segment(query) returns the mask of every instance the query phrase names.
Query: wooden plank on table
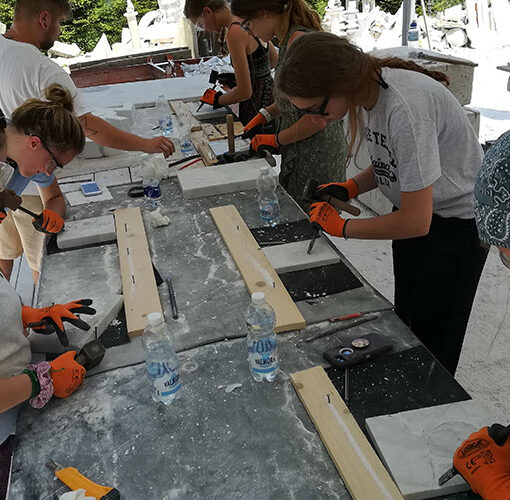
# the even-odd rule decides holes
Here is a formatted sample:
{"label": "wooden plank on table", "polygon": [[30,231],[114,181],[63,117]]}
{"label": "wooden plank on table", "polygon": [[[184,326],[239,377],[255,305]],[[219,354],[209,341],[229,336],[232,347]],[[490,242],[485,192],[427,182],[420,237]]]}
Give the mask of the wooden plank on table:
{"label": "wooden plank on table", "polygon": [[[244,128],[242,123],[238,121],[234,121],[234,135],[237,136],[241,136],[244,132]],[[217,124],[216,127],[220,132],[226,136],[227,134],[227,127],[226,123],[224,124]]]}
{"label": "wooden plank on table", "polygon": [[322,367],[318,366],[303,371],[292,373],[290,377],[296,391],[307,411],[345,484],[354,500],[380,499],[385,500],[404,500],[402,495],[361,430],[347,407]]}
{"label": "wooden plank on table", "polygon": [[162,312],[161,303],[156,284],[140,207],[133,208],[119,209],[114,212],[123,292],[128,334],[132,336],[141,335],[146,325],[148,314],[152,312]]}
{"label": "wooden plank on table", "polygon": [[187,121],[189,124],[192,132],[202,131],[202,124],[196,119],[188,108],[183,101],[177,100],[175,101],[170,101],[170,106],[180,121]]}
{"label": "wooden plank on table", "polygon": [[211,148],[207,137],[203,131],[197,132],[191,132],[191,138],[195,148],[202,157],[204,163],[208,166],[214,165],[218,163],[217,157],[214,152]]}
{"label": "wooden plank on table", "polygon": [[213,124],[208,123],[204,123],[203,122],[202,127],[203,132],[207,135],[208,140],[211,141],[222,140],[226,138],[225,135],[220,132]]}
{"label": "wooden plank on table", "polygon": [[243,278],[250,293],[261,291],[265,293],[267,301],[274,308],[276,315],[275,332],[282,332],[305,328],[306,323],[302,315],[255,239],[234,205],[210,208],[211,215],[227,247]]}

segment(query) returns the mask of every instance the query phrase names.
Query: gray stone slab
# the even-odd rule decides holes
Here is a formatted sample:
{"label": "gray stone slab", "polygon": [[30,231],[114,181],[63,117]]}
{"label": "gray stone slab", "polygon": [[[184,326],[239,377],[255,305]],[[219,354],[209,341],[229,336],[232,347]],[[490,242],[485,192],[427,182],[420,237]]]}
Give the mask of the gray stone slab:
{"label": "gray stone slab", "polygon": [[273,267],[278,273],[282,273],[317,267],[336,263],[340,261],[339,255],[325,239],[317,238],[311,253],[306,253],[311,241],[307,240],[279,245],[269,246],[262,249],[264,253]]}
{"label": "gray stone slab", "polygon": [[[79,351],[84,344],[101,335],[108,325],[116,316],[120,310],[123,304],[123,299],[122,295],[104,295],[96,294],[92,297],[86,297],[93,300],[92,307],[97,310],[95,315],[82,315],[81,318],[90,325],[90,329],[86,331],[80,329],[65,321],[64,324],[69,341],[69,347],[65,348],[62,346],[56,334],[44,335],[32,332],[28,338],[31,345],[32,352],[37,353],[60,353],[70,349],[74,349]],[[85,297],[81,297],[73,296],[64,293],[59,299],[59,303],[64,303]]]}
{"label": "gray stone slab", "polygon": [[129,171],[129,168],[125,168],[117,169],[94,173],[95,180],[99,185],[109,187],[122,185],[131,183],[131,179]]}
{"label": "gray stone slab", "polygon": [[116,241],[116,232],[113,214],[80,220],[66,221],[64,228],[57,236],[57,246],[61,249],[69,249],[96,243]]}
{"label": "gray stone slab", "polygon": [[487,408],[483,408],[477,401],[471,400],[461,402],[370,418],[366,420],[367,429],[382,460],[390,472],[406,500],[420,500],[470,490],[467,484],[459,475],[442,486],[438,486],[438,478],[451,467],[454,453],[458,446],[473,432],[492,423],[492,417]]}
{"label": "gray stone slab", "polygon": [[[67,491],[44,466],[48,456],[62,465],[76,467],[97,483],[117,486],[124,500],[183,498],[189,500],[212,498],[232,499],[255,498],[262,500],[289,498],[300,500],[322,498],[346,500],[350,497],[287,376],[281,373],[273,384],[253,382],[248,370],[245,339],[190,350],[179,356],[182,363],[182,397],[169,407],[153,402],[149,393],[144,364],[89,377],[78,391],[65,400],[54,400],[41,412],[25,407],[19,420],[17,440],[12,476],[11,495],[18,500],[49,498]],[[291,336],[280,338],[281,367],[287,373],[312,366],[319,359],[295,347]],[[224,388],[232,383],[241,383],[241,387],[229,393]],[[38,428],[38,439],[33,439],[33,428]]]}
{"label": "gray stone slab", "polygon": [[178,172],[177,177],[181,187],[184,198],[197,198],[222,194],[245,190],[254,189],[262,166],[267,166],[267,162],[263,159],[257,159],[233,164],[191,169],[186,169]]}

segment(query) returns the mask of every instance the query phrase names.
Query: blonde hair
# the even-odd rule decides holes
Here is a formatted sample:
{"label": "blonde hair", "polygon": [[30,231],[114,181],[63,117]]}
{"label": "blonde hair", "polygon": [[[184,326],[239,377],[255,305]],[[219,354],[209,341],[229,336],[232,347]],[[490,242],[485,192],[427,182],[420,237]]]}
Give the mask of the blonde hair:
{"label": "blonde hair", "polygon": [[355,103],[368,92],[369,84],[380,72],[382,67],[405,69],[422,73],[448,86],[450,80],[444,73],[436,71],[430,71],[413,62],[400,59],[395,57],[381,59],[367,54],[344,38],[325,32],[306,33],[294,41],[289,49],[277,75],[275,86],[275,92],[288,97],[312,98],[317,97],[346,97],[349,107],[349,124],[351,132],[350,155],[355,139],[358,126],[357,111]]}
{"label": "blonde hair", "polygon": [[29,131],[33,135],[40,137],[44,142],[59,152],[63,153],[69,151],[78,153],[83,150],[85,143],[85,135],[80,122],[74,111],[73,97],[69,90],[57,84],[53,84],[44,90],[45,100],[35,99],[29,99],[12,113],[10,124],[16,131],[25,134]]}
{"label": "blonde hair", "polygon": [[232,13],[236,16],[248,20],[257,18],[261,10],[265,10],[278,15],[282,15],[282,26],[284,32],[287,32],[290,26],[299,26],[318,31],[322,29],[320,17],[317,12],[311,9],[304,0],[232,0],[231,5]]}
{"label": "blonde hair", "polygon": [[199,17],[202,13],[204,8],[208,7],[215,12],[223,8],[228,7],[226,0],[186,0],[183,11],[184,15],[187,19],[195,18]]}

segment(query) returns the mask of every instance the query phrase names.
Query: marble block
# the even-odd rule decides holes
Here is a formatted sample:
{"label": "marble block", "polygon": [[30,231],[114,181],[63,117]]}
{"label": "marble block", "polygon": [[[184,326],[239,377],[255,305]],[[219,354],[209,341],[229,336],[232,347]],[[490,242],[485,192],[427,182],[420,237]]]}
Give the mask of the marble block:
{"label": "marble block", "polygon": [[57,245],[61,250],[65,249],[74,248],[96,243],[116,241],[116,232],[114,219],[113,215],[108,215],[72,221],[66,221],[64,228],[57,236]]}
{"label": "marble block", "polygon": [[110,187],[123,185],[131,183],[131,177],[129,172],[129,168],[123,168],[119,169],[109,170],[102,172],[95,172],[95,182],[102,186]]}
{"label": "marble block", "polygon": [[65,196],[70,206],[75,206],[85,204],[113,199],[112,195],[106,187],[107,186],[100,186],[102,193],[98,195],[92,196],[87,196],[83,195],[82,191],[74,191],[66,193]]}
{"label": "marble block", "polygon": [[420,500],[469,490],[468,484],[458,475],[440,487],[438,483],[438,478],[451,467],[454,453],[458,446],[473,432],[493,423],[491,414],[476,401],[470,400],[366,419],[366,426],[378,453],[406,500]]}
{"label": "marble block", "polygon": [[28,338],[31,345],[31,349],[33,353],[61,353],[71,349],[80,350],[84,344],[95,338],[95,330],[97,327],[97,336],[99,337],[110,323],[117,315],[123,304],[123,295],[99,294],[92,297],[61,296],[57,297],[58,303],[65,303],[83,298],[91,298],[93,301],[92,307],[97,310],[95,315],[81,315],[80,317],[92,327],[86,331],[80,329],[67,322],[64,322],[65,329],[69,340],[69,347],[62,346],[55,332],[49,335],[39,334],[31,332]]}
{"label": "marble block", "polygon": [[295,242],[279,245],[264,247],[263,251],[274,269],[279,273],[283,273],[337,263],[341,260],[338,255],[325,240],[321,238],[317,238],[311,253],[307,255],[307,250],[310,244],[310,240]]}
{"label": "marble block", "polygon": [[178,172],[177,176],[184,198],[197,198],[234,192],[244,190],[255,189],[261,166],[268,166],[267,162],[263,158],[230,164],[191,169],[186,169]]}

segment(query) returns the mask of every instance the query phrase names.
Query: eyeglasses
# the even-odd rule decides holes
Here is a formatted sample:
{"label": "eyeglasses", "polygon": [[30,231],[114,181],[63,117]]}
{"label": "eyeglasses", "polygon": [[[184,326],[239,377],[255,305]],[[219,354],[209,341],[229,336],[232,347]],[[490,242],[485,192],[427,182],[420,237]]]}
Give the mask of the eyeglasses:
{"label": "eyeglasses", "polygon": [[297,110],[305,114],[311,115],[324,116],[329,116],[329,113],[325,112],[325,110],[329,102],[330,97],[324,97],[324,98],[318,110],[316,110],[301,108],[293,104],[293,107]]}
{"label": "eyeglasses", "polygon": [[47,144],[44,139],[40,136],[31,132],[29,129],[25,130],[25,135],[27,135],[32,137],[36,137],[40,140],[43,147],[48,153],[53,164],[48,171],[51,170],[50,174],[51,173],[58,167],[59,168],[63,168],[63,167],[62,163],[58,160],[54,154],[49,148]]}

